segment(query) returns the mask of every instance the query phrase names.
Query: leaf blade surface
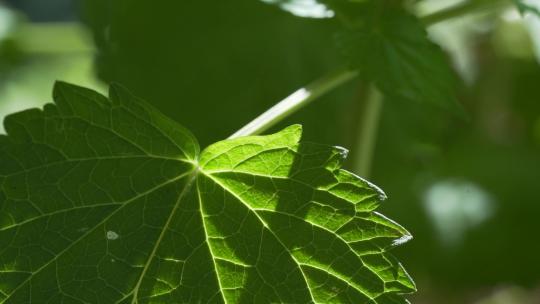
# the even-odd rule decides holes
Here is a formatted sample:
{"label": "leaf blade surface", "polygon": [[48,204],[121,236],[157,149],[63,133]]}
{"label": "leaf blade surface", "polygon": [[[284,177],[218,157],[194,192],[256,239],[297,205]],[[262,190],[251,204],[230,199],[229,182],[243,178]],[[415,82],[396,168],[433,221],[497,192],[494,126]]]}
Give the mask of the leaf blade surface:
{"label": "leaf blade surface", "polygon": [[0,137],[0,245],[0,303],[63,301],[78,303],[293,302],[384,303],[414,290],[414,283],[387,250],[411,237],[404,228],[373,211],[385,197],[381,190],[368,182],[340,168],[347,151],[341,148],[301,142],[301,126],[295,125],[274,134],[221,141],[200,152],[195,138],[187,131],[120,87],[112,86],[109,99],[93,91],[59,82],[54,91],[55,105],[47,105],[43,111],[31,110],[9,116],[5,122],[8,135]]}

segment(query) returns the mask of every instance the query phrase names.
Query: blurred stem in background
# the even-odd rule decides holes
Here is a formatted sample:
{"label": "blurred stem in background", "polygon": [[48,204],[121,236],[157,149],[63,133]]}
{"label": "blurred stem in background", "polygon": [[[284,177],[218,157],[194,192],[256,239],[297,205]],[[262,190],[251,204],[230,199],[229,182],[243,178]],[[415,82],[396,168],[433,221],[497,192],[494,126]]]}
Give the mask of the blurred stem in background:
{"label": "blurred stem in background", "polygon": [[[314,100],[328,92],[353,79],[355,79],[358,73],[350,70],[342,70],[326,75],[303,88],[296,91],[256,118],[231,136],[230,138],[259,134],[310,103]],[[373,84],[369,84],[369,96],[366,102],[362,117],[360,135],[355,146],[358,150],[356,169],[362,177],[369,177],[372,160],[376,144],[376,137],[383,104],[383,97]],[[421,19],[426,26],[464,15],[470,13],[489,10],[499,8],[504,5],[509,5],[514,2],[511,0],[469,0],[423,17]]]}
{"label": "blurred stem in background", "polygon": [[358,132],[359,135],[356,148],[356,158],[354,168],[359,175],[363,177],[369,177],[371,169],[371,165],[373,158],[373,154],[375,150],[377,134],[383,103],[384,97],[374,84],[370,84],[368,88],[368,94],[363,111],[360,115],[361,119],[359,124],[360,128]]}

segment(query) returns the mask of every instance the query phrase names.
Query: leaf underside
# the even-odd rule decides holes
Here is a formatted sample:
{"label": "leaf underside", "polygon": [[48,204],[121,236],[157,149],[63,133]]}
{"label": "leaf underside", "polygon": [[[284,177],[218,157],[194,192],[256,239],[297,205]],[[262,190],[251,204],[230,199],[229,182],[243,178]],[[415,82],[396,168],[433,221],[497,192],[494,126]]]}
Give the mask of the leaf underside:
{"label": "leaf underside", "polygon": [[340,168],[346,153],[342,148],[300,142],[301,126],[295,125],[273,135],[247,137],[219,142],[200,152],[195,138],[185,129],[117,86],[112,86],[109,99],[93,91],[64,83],[57,83],[54,90],[55,103],[9,116],[5,119],[6,136],[0,134],[0,303],[311,303],[407,303],[402,295],[415,291],[414,284],[402,267],[386,250],[411,238],[404,228],[374,211],[385,196],[379,189],[366,181]]}

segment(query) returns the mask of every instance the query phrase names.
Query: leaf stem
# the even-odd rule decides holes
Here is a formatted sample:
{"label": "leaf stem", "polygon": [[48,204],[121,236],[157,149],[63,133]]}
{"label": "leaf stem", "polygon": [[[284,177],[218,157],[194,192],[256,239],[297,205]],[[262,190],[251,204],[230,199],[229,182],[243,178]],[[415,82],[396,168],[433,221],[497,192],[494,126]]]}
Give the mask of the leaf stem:
{"label": "leaf stem", "polygon": [[[296,91],[259,116],[229,137],[229,139],[245,136],[260,134],[319,97],[339,86],[353,79],[358,75],[358,71],[344,70],[340,70],[329,74]],[[423,17],[421,19],[425,25],[430,25],[475,11],[510,3],[511,0],[470,0]],[[373,125],[378,125],[375,121]]]}
{"label": "leaf stem", "polygon": [[373,156],[375,150],[378,128],[383,105],[383,94],[371,83],[368,90],[368,97],[365,104],[360,123],[359,136],[356,148],[357,154],[355,166],[359,175],[366,178],[369,177]]}
{"label": "leaf stem", "polygon": [[356,77],[359,72],[347,70],[340,70],[329,74],[296,91],[253,120],[241,129],[229,137],[230,139],[244,136],[260,134],[285,118],[324,94]]}

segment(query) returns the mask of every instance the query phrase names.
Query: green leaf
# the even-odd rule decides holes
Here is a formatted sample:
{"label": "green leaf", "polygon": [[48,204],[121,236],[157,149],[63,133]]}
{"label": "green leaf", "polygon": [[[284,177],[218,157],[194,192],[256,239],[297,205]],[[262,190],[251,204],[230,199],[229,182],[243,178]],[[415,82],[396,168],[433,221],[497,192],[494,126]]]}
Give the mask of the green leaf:
{"label": "green leaf", "polygon": [[352,66],[360,70],[361,77],[374,82],[385,95],[428,104],[432,104],[449,109],[458,109],[455,97],[455,92],[457,85],[457,79],[449,64],[447,59],[441,48],[429,40],[426,30],[419,19],[399,9],[384,10],[381,15],[372,22],[357,28],[344,30],[338,36],[338,43],[345,56]]}
{"label": "green leaf", "polygon": [[410,239],[409,233],[397,224],[374,211],[385,196],[376,186],[340,168],[346,153],[345,149],[301,142],[301,126],[294,125],[276,134],[221,141],[200,152],[195,138],[185,129],[117,86],[111,86],[110,100],[93,91],[59,82],[54,89],[55,104],[11,115],[4,119],[7,135],[0,138],[0,303],[197,303],[204,302],[253,303],[271,302],[296,303],[406,303],[401,294],[413,292],[416,287],[405,271],[387,250]]}

